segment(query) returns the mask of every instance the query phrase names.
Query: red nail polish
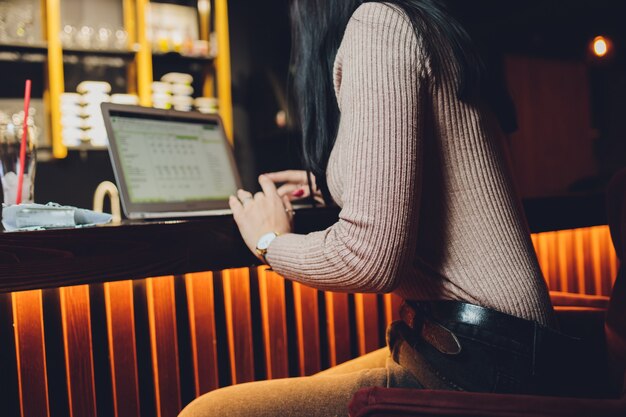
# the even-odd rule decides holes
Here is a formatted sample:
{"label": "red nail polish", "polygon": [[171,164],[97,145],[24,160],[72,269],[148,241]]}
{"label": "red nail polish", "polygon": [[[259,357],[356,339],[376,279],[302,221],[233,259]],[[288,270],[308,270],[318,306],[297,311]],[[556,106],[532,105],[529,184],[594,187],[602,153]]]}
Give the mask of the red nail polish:
{"label": "red nail polish", "polygon": [[295,197],[302,197],[304,194],[304,190],[300,189],[295,191],[291,194]]}

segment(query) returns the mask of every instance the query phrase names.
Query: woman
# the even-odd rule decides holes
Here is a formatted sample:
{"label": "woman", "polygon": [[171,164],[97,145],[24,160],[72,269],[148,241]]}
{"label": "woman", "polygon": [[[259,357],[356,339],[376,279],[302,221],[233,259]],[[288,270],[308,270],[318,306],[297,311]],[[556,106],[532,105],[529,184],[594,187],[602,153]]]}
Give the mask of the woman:
{"label": "woman", "polygon": [[347,415],[347,404],[357,389],[370,386],[410,387],[480,391],[554,393],[546,388],[557,383],[557,364],[540,365],[545,346],[534,342],[553,337],[558,345],[563,337],[550,329],[554,324],[552,307],[520,209],[507,176],[499,144],[502,135],[496,121],[481,100],[479,84],[481,66],[466,33],[435,0],[399,0],[383,2],[356,0],[294,0],[292,6],[296,67],[295,87],[299,102],[306,162],[315,179],[312,189],[342,207],[338,222],[326,230],[305,235],[291,233],[290,201],[309,193],[305,172],[286,172],[263,175],[258,179],[263,191],[254,195],[241,189],[230,201],[235,220],[248,247],[283,277],[323,290],[359,292],[394,292],[410,302],[403,307],[403,322],[394,323],[388,331],[388,347],[312,377],[250,383],[218,390],[197,399],[183,412],[184,416],[232,415],[283,416],[297,415],[316,416]]}

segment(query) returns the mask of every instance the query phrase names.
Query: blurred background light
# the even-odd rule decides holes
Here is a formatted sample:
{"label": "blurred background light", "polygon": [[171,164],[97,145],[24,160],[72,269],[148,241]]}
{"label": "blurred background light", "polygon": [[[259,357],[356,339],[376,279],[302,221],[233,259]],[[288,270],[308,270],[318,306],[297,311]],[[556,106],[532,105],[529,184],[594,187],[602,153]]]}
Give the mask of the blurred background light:
{"label": "blurred background light", "polygon": [[606,57],[611,51],[612,43],[609,39],[602,36],[598,36],[593,39],[591,46],[594,55],[600,58]]}

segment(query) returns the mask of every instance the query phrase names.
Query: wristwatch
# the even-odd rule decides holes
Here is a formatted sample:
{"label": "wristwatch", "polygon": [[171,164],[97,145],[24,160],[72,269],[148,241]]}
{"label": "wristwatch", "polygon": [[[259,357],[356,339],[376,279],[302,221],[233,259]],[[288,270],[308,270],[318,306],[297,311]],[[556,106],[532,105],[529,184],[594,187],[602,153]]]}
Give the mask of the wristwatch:
{"label": "wristwatch", "polygon": [[265,234],[260,237],[257,243],[256,250],[257,255],[262,259],[265,264],[269,264],[266,259],[266,256],[269,246],[274,239],[280,234],[275,232],[274,232],[270,232]]}

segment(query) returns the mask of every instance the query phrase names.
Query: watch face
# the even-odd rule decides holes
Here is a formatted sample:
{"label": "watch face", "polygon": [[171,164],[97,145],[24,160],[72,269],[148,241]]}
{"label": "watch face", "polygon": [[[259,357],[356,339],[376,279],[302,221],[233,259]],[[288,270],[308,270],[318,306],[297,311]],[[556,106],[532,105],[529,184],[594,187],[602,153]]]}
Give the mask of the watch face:
{"label": "watch face", "polygon": [[275,239],[277,235],[275,233],[271,232],[262,236],[259,240],[257,246],[258,249],[262,250],[266,250],[269,246],[271,242]]}

